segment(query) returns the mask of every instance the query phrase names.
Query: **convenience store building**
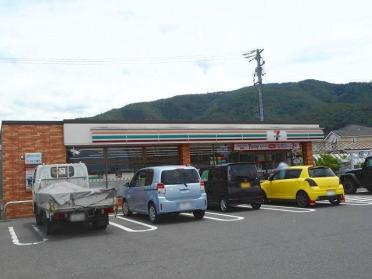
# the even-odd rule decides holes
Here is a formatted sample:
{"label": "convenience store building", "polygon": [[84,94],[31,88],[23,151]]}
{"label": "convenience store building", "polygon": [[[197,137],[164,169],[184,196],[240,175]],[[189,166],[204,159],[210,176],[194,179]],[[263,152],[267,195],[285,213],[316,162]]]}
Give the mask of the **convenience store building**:
{"label": "convenience store building", "polygon": [[[2,121],[2,128],[2,192],[3,202],[28,200],[32,199],[31,188],[33,171],[38,164],[83,162],[87,165],[92,184],[96,183],[112,187],[122,184],[132,176],[134,171],[142,167],[154,165],[189,164],[200,167],[231,162],[255,162],[261,176],[265,177],[271,173],[279,163],[284,161],[291,165],[313,164],[312,142],[323,140],[323,130],[317,125],[301,124],[197,123],[113,122],[94,122],[74,120],[63,121]],[[9,217],[31,216],[32,212],[31,204],[11,205],[7,211]]]}

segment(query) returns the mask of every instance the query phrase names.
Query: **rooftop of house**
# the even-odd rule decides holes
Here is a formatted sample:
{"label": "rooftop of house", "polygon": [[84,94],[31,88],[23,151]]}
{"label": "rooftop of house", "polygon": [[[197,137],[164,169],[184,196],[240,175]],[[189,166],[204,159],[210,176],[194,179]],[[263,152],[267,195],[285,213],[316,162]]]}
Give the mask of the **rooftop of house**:
{"label": "rooftop of house", "polygon": [[348,125],[344,127],[337,130],[332,131],[333,133],[338,135],[342,137],[348,137],[367,136],[372,136],[372,127],[363,126],[359,125]]}

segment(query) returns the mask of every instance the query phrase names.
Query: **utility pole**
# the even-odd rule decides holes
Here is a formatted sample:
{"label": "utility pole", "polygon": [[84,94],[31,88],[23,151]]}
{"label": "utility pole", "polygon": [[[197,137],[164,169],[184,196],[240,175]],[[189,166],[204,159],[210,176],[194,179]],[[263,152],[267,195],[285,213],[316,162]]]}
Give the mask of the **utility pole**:
{"label": "utility pole", "polygon": [[[253,77],[253,82],[256,89],[257,87],[258,95],[259,116],[259,119],[261,122],[264,121],[264,110],[263,106],[262,87],[262,76],[264,75],[262,66],[266,63],[265,62],[262,58],[261,55],[264,49],[256,49],[243,54],[244,59],[245,57],[250,62],[256,60],[257,64]],[[256,78],[257,76],[257,80],[256,82]]]}

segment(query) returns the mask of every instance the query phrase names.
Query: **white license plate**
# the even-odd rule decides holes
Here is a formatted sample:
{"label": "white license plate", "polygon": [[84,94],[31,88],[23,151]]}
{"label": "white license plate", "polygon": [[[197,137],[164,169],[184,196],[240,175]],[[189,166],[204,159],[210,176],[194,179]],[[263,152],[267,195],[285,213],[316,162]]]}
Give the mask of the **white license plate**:
{"label": "white license plate", "polygon": [[191,208],[191,204],[187,202],[183,202],[185,203],[180,203],[179,208],[182,210],[190,209]]}
{"label": "white license plate", "polygon": [[330,196],[335,196],[336,194],[336,192],[334,191],[327,191],[327,195]]}
{"label": "white license plate", "polygon": [[72,213],[70,216],[70,221],[73,222],[78,222],[85,221],[86,218],[85,213]]}

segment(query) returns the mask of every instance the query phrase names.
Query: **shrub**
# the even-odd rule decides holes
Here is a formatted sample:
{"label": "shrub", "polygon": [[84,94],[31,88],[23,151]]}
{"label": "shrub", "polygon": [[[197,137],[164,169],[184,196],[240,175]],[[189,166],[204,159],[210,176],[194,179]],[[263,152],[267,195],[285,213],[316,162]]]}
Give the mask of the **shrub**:
{"label": "shrub", "polygon": [[341,161],[338,159],[329,154],[321,154],[319,159],[317,160],[316,161],[316,165],[319,166],[326,166],[330,168],[334,171],[336,172],[340,169],[341,165]]}

